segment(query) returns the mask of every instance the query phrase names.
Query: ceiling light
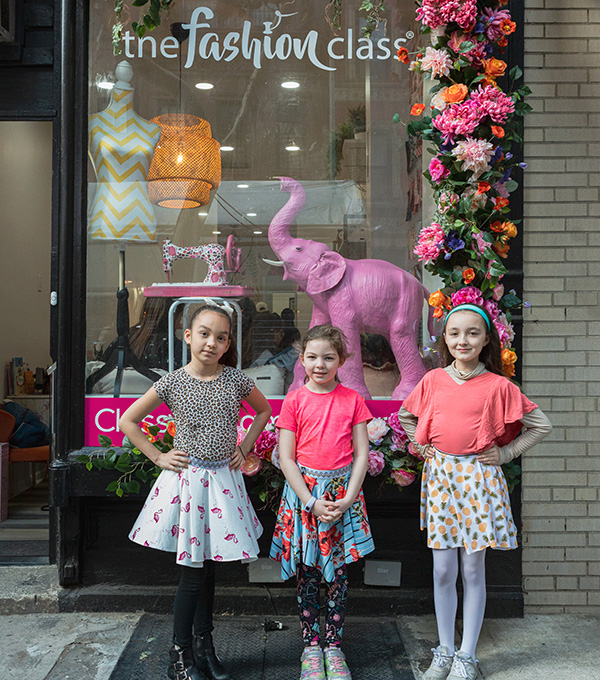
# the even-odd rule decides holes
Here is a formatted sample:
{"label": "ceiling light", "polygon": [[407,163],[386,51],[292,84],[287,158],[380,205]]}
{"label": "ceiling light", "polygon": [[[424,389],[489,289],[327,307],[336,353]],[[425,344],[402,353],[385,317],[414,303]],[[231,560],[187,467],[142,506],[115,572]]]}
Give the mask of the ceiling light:
{"label": "ceiling light", "polygon": [[215,235],[220,235],[222,232],[220,230],[216,230],[211,232]]}
{"label": "ceiling light", "polygon": [[296,89],[300,87],[299,83],[295,81],[286,81],[281,83],[281,87],[287,89]]}
{"label": "ceiling light", "polygon": [[257,213],[253,212],[250,212],[246,213],[246,216],[251,217],[256,217],[257,215]]}
{"label": "ceiling light", "polygon": [[102,80],[97,83],[97,87],[101,89],[108,90],[112,90],[115,84],[111,82],[106,80]]}
{"label": "ceiling light", "polygon": [[220,147],[221,151],[233,151],[234,149],[234,147],[230,146],[222,146]]}
{"label": "ceiling light", "polygon": [[291,144],[287,146],[284,149],[291,152],[300,150],[300,147],[294,144]]}
{"label": "ceiling light", "polygon": [[196,83],[195,86],[197,89],[204,90],[210,90],[214,88],[214,84],[203,82],[199,82],[201,83]]}
{"label": "ceiling light", "polygon": [[198,216],[204,217],[208,216],[208,213],[206,212],[198,212]]}
{"label": "ceiling light", "polygon": [[237,187],[238,188],[242,189],[249,188],[249,185],[247,184],[238,184]]}
{"label": "ceiling light", "polygon": [[252,234],[259,235],[263,233],[261,230],[256,230],[252,232],[254,233]]}

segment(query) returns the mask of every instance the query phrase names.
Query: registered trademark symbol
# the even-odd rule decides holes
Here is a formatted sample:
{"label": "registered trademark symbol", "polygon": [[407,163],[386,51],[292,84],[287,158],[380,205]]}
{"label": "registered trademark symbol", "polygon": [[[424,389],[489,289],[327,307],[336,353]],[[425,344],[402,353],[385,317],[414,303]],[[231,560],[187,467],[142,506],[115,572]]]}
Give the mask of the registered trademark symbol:
{"label": "registered trademark symbol", "polygon": [[406,34],[406,38],[409,39],[415,38],[414,37],[414,32],[410,31],[409,30]]}

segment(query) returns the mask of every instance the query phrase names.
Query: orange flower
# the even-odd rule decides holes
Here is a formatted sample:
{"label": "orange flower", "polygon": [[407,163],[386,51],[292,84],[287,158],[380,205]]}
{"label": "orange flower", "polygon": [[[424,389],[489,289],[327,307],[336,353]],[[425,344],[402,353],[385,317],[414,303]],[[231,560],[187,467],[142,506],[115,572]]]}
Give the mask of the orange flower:
{"label": "orange flower", "polygon": [[462,273],[463,279],[466,284],[469,284],[475,277],[475,273],[473,269],[471,268],[466,268]]}
{"label": "orange flower", "polygon": [[451,86],[444,90],[441,96],[444,101],[449,104],[460,103],[467,97],[468,93],[468,88],[463,84],[456,84]]}
{"label": "orange flower", "polygon": [[503,244],[499,242],[495,242],[492,246],[493,251],[502,258],[506,258],[508,256],[508,252],[511,247],[507,244]]}
{"label": "orange flower", "polygon": [[505,225],[506,236],[509,238],[513,238],[517,235],[518,231],[514,223],[508,221],[504,223]]}
{"label": "orange flower", "polygon": [[438,307],[434,310],[433,315],[433,317],[437,319],[442,317],[444,313],[444,311],[443,307]]}
{"label": "orange flower", "polygon": [[480,181],[478,184],[478,189],[476,193],[476,195],[480,195],[485,193],[489,191],[491,187],[489,183],[484,181]]}
{"label": "orange flower", "polygon": [[483,60],[484,68],[484,73],[487,79],[494,81],[499,77],[503,76],[507,66],[506,62],[492,57],[493,58],[485,59]]}
{"label": "orange flower", "polygon": [[442,290],[437,290],[436,292],[431,294],[428,301],[430,305],[436,307],[440,307],[449,303],[449,298],[445,294],[440,291]]}
{"label": "orange flower", "polygon": [[493,232],[500,233],[504,232],[504,223],[498,220],[491,223],[490,228]]}
{"label": "orange flower", "polygon": [[505,207],[509,206],[509,200],[505,198],[501,197],[498,197],[494,199],[495,203],[495,210],[500,210]]}
{"label": "orange flower", "polygon": [[406,47],[401,47],[397,52],[397,57],[399,61],[403,63],[408,64],[410,60],[408,55],[408,51]]}
{"label": "orange flower", "polygon": [[175,436],[176,429],[175,424],[172,420],[168,423],[167,430],[168,434],[172,435],[170,436]]}
{"label": "orange flower", "polygon": [[503,35],[497,42],[498,46],[503,48],[507,46],[508,42],[506,35]]}
{"label": "orange flower", "polygon": [[494,125],[490,127],[492,132],[497,138],[502,138],[505,136],[505,132],[503,128],[500,126],[496,126]]}
{"label": "orange flower", "polygon": [[425,108],[425,105],[421,103],[415,103],[411,108],[411,115],[416,116],[420,116],[423,112]]}
{"label": "orange flower", "polygon": [[509,35],[513,33],[516,29],[516,23],[510,20],[506,19],[501,22],[500,27],[501,29],[505,35]]}
{"label": "orange flower", "polygon": [[515,373],[515,369],[514,365],[517,360],[517,355],[515,351],[511,349],[503,349],[501,353],[501,357],[503,366],[503,371],[506,377],[513,377]]}

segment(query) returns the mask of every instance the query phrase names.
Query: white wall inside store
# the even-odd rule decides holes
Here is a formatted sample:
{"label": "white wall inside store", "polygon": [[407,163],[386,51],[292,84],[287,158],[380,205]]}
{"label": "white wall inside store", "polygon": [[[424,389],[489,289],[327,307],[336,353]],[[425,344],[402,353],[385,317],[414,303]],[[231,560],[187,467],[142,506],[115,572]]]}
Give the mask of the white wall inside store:
{"label": "white wall inside store", "polygon": [[50,362],[50,286],[52,198],[52,123],[44,121],[2,121],[0,125],[0,227],[2,260],[0,270],[0,366],[2,370],[0,385],[0,397],[4,398],[8,393],[5,364],[13,357],[20,355],[33,371],[38,366],[46,368]]}

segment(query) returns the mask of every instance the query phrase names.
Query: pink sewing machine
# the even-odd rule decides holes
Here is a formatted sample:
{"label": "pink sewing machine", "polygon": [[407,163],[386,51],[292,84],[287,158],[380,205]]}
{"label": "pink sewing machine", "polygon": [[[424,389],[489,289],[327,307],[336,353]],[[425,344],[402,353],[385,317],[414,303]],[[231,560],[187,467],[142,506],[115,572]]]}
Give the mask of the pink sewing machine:
{"label": "pink sewing machine", "polygon": [[201,258],[208,266],[208,272],[201,285],[228,286],[227,274],[239,272],[241,268],[241,250],[236,247],[234,238],[231,234],[228,238],[226,247],[216,243],[186,247],[176,246],[168,239],[163,242],[163,269],[167,275],[167,279],[170,284],[170,274],[173,263],[176,259]]}

